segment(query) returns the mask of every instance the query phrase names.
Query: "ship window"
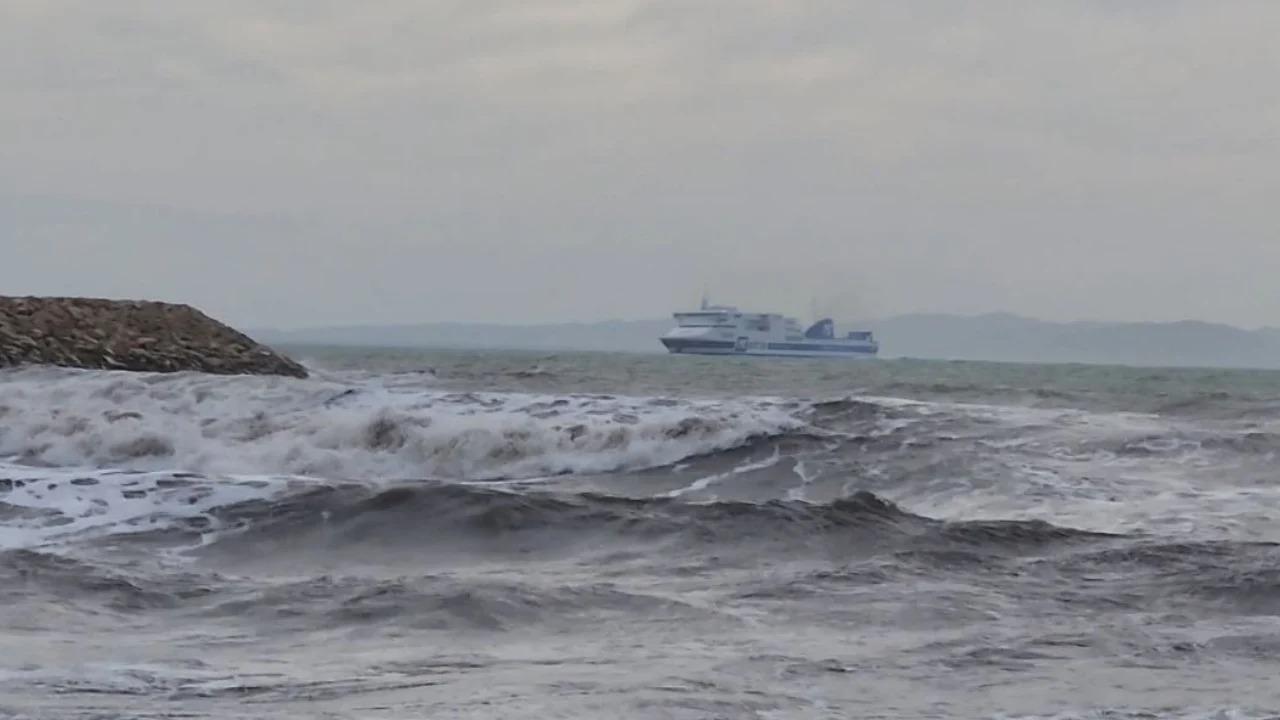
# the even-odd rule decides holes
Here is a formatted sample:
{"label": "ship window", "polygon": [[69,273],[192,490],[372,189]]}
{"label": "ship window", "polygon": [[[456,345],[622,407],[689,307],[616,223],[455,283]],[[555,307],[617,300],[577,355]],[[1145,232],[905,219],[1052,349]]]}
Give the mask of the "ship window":
{"label": "ship window", "polygon": [[680,325],[686,327],[715,327],[723,323],[727,320],[727,316],[723,313],[680,313],[675,316]]}

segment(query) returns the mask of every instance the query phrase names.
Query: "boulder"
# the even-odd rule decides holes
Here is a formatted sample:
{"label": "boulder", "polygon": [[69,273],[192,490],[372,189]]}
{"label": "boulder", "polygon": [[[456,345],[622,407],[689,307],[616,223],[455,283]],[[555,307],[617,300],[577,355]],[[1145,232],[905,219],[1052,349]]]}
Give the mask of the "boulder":
{"label": "boulder", "polygon": [[157,302],[70,297],[0,297],[0,367],[33,364],[82,368],[154,372],[194,371],[217,374],[280,375],[304,378],[309,375],[304,367],[188,305]]}

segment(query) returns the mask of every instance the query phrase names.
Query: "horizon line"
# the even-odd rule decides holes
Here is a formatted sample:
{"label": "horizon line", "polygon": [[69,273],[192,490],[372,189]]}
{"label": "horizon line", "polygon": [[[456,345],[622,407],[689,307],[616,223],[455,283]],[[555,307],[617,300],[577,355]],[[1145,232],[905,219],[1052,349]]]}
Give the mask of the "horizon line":
{"label": "horizon line", "polygon": [[[479,326],[509,329],[578,326],[594,326],[612,324],[631,324],[667,321],[668,317],[651,316],[640,318],[604,318],[592,320],[548,320],[525,322],[470,320],[434,320],[363,322],[297,325],[289,327],[273,326],[254,326],[253,331],[298,332],[362,328],[405,328],[431,326]],[[987,311],[975,313],[921,312],[906,312],[858,321],[862,323],[879,323],[902,319],[927,317],[964,320],[998,317],[1034,322],[1039,324],[1067,326],[1076,325],[1169,325],[1192,324],[1222,327],[1248,332],[1278,330],[1279,326],[1265,325],[1250,327],[1220,321],[1186,318],[1175,320],[1100,320],[1096,319],[1052,320],[1006,311]]]}

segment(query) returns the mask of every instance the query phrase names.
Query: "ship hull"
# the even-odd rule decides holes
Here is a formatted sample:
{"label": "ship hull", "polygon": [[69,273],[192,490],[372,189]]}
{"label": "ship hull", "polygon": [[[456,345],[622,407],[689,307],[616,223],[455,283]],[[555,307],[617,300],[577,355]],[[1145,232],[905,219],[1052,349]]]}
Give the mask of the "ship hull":
{"label": "ship hull", "polygon": [[778,357],[865,359],[878,357],[878,348],[861,344],[775,342],[757,342],[737,343],[733,341],[674,338],[661,338],[662,343],[669,353],[674,354],[758,356]]}

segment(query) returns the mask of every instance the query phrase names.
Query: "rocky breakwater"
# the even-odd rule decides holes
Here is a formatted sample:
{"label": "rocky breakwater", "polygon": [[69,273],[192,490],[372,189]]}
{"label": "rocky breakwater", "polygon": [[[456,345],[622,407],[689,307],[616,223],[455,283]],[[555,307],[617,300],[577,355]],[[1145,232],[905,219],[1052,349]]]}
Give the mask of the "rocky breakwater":
{"label": "rocky breakwater", "polygon": [[194,371],[217,374],[282,375],[303,378],[309,375],[304,367],[187,305],[153,302],[64,297],[0,297],[0,367],[29,364],[149,372]]}

